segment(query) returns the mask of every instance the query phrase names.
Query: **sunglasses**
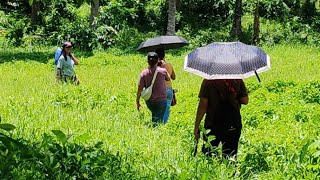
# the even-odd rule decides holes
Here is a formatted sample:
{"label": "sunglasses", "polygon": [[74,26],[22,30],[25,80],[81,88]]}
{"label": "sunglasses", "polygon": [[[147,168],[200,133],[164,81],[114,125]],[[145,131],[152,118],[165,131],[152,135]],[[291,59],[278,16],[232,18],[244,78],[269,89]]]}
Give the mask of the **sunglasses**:
{"label": "sunglasses", "polygon": [[71,48],[73,46],[67,46],[64,48]]}

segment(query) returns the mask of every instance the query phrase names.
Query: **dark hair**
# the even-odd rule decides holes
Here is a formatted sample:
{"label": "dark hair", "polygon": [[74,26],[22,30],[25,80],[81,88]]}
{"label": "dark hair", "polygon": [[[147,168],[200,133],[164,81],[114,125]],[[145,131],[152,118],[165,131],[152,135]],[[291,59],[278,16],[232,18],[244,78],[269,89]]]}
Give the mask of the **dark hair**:
{"label": "dark hair", "polygon": [[66,41],[66,43],[65,41],[62,45],[63,48],[68,47],[72,47],[73,46],[71,42]]}
{"label": "dark hair", "polygon": [[153,52],[149,52],[147,56],[148,64],[151,66],[153,66],[157,64],[158,62],[158,57],[157,53]]}
{"label": "dark hair", "polygon": [[163,48],[159,48],[154,51],[157,53],[160,60],[164,59],[165,55],[165,52]]}
{"label": "dark hair", "polygon": [[[67,55],[65,51],[65,48],[68,47],[73,47],[72,43],[68,41],[67,41],[63,43],[62,46],[62,52],[61,52],[65,59],[66,62],[67,60]],[[68,54],[69,56],[71,55],[69,54]]]}

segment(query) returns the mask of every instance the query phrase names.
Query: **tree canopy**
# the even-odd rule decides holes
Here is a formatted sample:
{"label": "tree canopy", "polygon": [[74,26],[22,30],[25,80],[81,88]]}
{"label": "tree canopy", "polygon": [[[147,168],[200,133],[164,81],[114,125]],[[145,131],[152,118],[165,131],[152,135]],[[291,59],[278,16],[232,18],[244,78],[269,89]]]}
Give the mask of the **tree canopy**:
{"label": "tree canopy", "polygon": [[[243,0],[236,1],[214,0],[152,0],[148,1],[144,0],[62,0],[1,0],[0,8],[6,15],[0,18],[0,26],[2,34],[15,46],[22,46],[28,44],[35,44],[56,45],[65,40],[71,40],[81,49],[90,51],[95,47],[107,48],[115,46],[129,50],[143,40],[149,37],[166,34],[168,27],[172,32],[172,24],[177,34],[183,36],[196,46],[216,41],[230,41],[235,39],[231,35],[236,34],[240,40],[246,43],[252,43],[252,38],[260,38],[260,43],[273,43],[288,42],[315,43],[319,42],[320,21],[319,8],[319,0]],[[254,25],[254,12],[259,12],[261,26]],[[254,36],[253,26],[261,28],[259,37]]]}

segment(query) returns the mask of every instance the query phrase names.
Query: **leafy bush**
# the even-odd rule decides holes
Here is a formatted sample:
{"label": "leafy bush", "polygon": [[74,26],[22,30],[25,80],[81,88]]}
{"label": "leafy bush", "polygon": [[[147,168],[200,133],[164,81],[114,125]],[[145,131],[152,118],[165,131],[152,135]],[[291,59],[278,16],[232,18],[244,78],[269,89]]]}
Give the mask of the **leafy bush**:
{"label": "leafy bush", "polygon": [[81,14],[79,15],[77,14],[77,10],[75,6],[65,1],[54,2],[49,6],[52,10],[42,15],[45,17],[45,22],[46,26],[44,27],[43,32],[48,39],[51,44],[54,45],[60,44],[64,41],[72,41],[76,48],[86,51],[91,51],[95,45],[95,36],[89,24],[89,20],[85,17],[80,16],[86,16]]}
{"label": "leafy bush", "polygon": [[230,20],[231,15],[233,11],[233,9],[232,9],[234,5],[233,1],[215,0],[217,1],[197,0],[191,0],[187,1],[182,1],[180,5],[181,17],[181,26],[183,27],[189,24],[191,28],[196,30],[199,28],[201,29],[205,27],[218,27],[222,21],[223,22]]}
{"label": "leafy bush", "polygon": [[[135,175],[132,170],[129,163],[124,163],[122,157],[118,154],[114,155],[101,149],[101,141],[92,147],[88,147],[68,142],[68,137],[62,132],[58,130],[53,130],[56,140],[51,136],[47,134],[43,134],[42,142],[38,144],[33,144],[22,139],[14,139],[4,133],[0,132],[0,161],[2,162],[0,166],[0,176],[5,179],[9,179],[23,177],[34,179],[105,179],[121,178],[130,179]],[[0,124],[0,129],[10,131],[15,128],[12,124]]]}
{"label": "leafy bush", "polygon": [[279,80],[277,81],[275,81],[267,85],[267,88],[269,92],[280,93],[278,92],[283,92],[285,91],[287,87],[294,87],[296,85],[295,82],[291,81],[287,82]]}
{"label": "leafy bush", "polygon": [[314,82],[307,83],[305,86],[304,84],[300,90],[300,96],[305,102],[310,103],[316,103],[320,104],[320,82],[316,81],[312,81]]}
{"label": "leafy bush", "polygon": [[[123,49],[127,51],[136,51],[136,49],[139,45],[141,42],[145,40],[146,36],[148,37],[149,36],[148,34],[144,35],[141,33],[135,28],[132,28],[128,27],[119,31],[118,35],[115,40],[114,46],[116,45],[117,48]],[[152,35],[156,36],[155,34]],[[148,33],[151,34],[153,33]]]}
{"label": "leafy bush", "polygon": [[259,4],[259,10],[260,16],[269,19],[277,19],[284,20],[289,17],[290,10],[286,3],[282,2],[284,1],[274,0],[269,0],[265,1],[261,1]]}
{"label": "leafy bush", "polygon": [[98,27],[95,33],[97,37],[97,42],[101,47],[105,49],[115,44],[115,39],[116,39],[118,34],[117,29],[116,31],[113,27],[106,25],[102,25]]}
{"label": "leafy bush", "polygon": [[247,179],[257,173],[271,170],[271,168],[267,160],[268,156],[272,155],[272,145],[271,145],[267,143],[263,143],[253,147],[253,152],[247,154],[245,158],[244,162],[240,169],[241,175]]}
{"label": "leafy bush", "polygon": [[310,160],[310,164],[306,167],[311,171],[317,173],[319,176],[320,174],[320,143],[320,138],[319,140],[315,140],[313,143],[312,142],[308,148],[309,151],[311,155]]}
{"label": "leafy bush", "polygon": [[29,22],[27,18],[26,17],[22,17],[17,14],[11,14],[10,18],[9,16],[7,27],[6,27],[8,30],[6,34],[6,38],[15,46],[19,46],[23,44],[22,38],[27,31],[27,29]]}

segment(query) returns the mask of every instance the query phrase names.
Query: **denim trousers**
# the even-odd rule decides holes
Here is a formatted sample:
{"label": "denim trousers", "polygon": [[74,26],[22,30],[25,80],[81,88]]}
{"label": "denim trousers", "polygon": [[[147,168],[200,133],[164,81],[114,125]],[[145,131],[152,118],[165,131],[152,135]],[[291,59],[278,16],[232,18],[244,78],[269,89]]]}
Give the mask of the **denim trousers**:
{"label": "denim trousers", "polygon": [[150,111],[151,111],[152,115],[152,122],[157,123],[162,123],[165,121],[163,121],[165,110],[166,110],[167,102],[166,100],[158,101],[153,101],[147,100],[146,103],[147,106]]}
{"label": "denim trousers", "polygon": [[173,96],[173,91],[172,87],[168,87],[167,89],[166,87],[167,101],[166,99],[167,104],[166,109],[165,111],[163,121],[164,119],[164,123],[167,123],[169,118],[170,113],[170,109]]}

